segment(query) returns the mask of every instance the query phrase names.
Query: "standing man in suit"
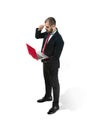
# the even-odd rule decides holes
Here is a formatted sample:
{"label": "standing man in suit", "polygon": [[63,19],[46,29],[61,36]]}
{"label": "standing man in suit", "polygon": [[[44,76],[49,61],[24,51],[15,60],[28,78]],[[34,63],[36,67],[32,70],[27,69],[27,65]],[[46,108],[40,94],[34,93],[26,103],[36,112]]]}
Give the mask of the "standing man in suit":
{"label": "standing man in suit", "polygon": [[[37,28],[36,29],[35,37],[38,39],[41,38],[43,38],[43,43],[42,47],[41,52],[48,56],[48,58],[47,58],[43,60],[42,59],[43,65],[43,71],[45,83],[45,95],[41,100],[40,98],[37,102],[41,103],[43,102],[50,101],[52,100],[51,91],[53,88],[53,99],[52,106],[48,112],[48,114],[52,114],[56,112],[59,108],[59,101],[60,87],[58,77],[58,71],[60,66],[60,62],[59,60],[64,44],[64,42],[56,27],[56,22],[55,18],[51,17],[49,17],[45,20],[45,24],[43,25],[41,25]],[[45,32],[41,32],[44,27],[45,27],[46,31]]]}

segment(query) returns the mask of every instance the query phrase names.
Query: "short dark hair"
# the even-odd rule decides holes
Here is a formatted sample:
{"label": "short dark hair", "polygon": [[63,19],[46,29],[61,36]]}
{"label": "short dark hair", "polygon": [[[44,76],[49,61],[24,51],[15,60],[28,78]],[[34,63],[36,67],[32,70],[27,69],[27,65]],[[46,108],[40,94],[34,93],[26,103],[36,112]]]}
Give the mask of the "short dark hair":
{"label": "short dark hair", "polygon": [[56,21],[55,18],[51,17],[49,17],[45,20],[45,24],[48,20],[49,22],[49,24],[52,25],[56,25]]}

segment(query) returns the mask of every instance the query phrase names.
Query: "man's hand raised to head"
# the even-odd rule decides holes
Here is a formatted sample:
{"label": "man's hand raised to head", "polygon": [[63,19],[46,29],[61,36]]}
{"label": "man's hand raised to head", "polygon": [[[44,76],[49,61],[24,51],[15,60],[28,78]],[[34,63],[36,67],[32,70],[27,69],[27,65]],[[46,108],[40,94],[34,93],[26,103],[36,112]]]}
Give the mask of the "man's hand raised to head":
{"label": "man's hand raised to head", "polygon": [[41,31],[44,27],[44,25],[40,25],[38,28],[38,31]]}

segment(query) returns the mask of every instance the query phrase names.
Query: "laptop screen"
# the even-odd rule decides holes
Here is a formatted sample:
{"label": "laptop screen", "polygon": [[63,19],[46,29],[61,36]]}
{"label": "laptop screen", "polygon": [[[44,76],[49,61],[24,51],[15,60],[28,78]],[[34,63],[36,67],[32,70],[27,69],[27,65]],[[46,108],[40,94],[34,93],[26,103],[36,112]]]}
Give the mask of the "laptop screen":
{"label": "laptop screen", "polygon": [[38,58],[36,52],[34,48],[27,44],[26,44],[29,54],[34,58],[38,60]]}

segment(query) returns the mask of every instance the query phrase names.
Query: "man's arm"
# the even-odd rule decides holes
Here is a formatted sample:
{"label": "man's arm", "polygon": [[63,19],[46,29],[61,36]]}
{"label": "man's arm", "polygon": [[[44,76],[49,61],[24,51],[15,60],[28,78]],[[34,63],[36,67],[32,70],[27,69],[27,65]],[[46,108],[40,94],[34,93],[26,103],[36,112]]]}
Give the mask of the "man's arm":
{"label": "man's arm", "polygon": [[64,41],[60,39],[59,39],[55,41],[54,50],[53,57],[51,58],[58,59],[59,59],[64,45]]}
{"label": "man's arm", "polygon": [[38,39],[41,38],[45,38],[44,37],[46,33],[47,32],[41,33],[41,32],[44,27],[44,25],[41,25],[37,28],[36,29],[35,37]]}

